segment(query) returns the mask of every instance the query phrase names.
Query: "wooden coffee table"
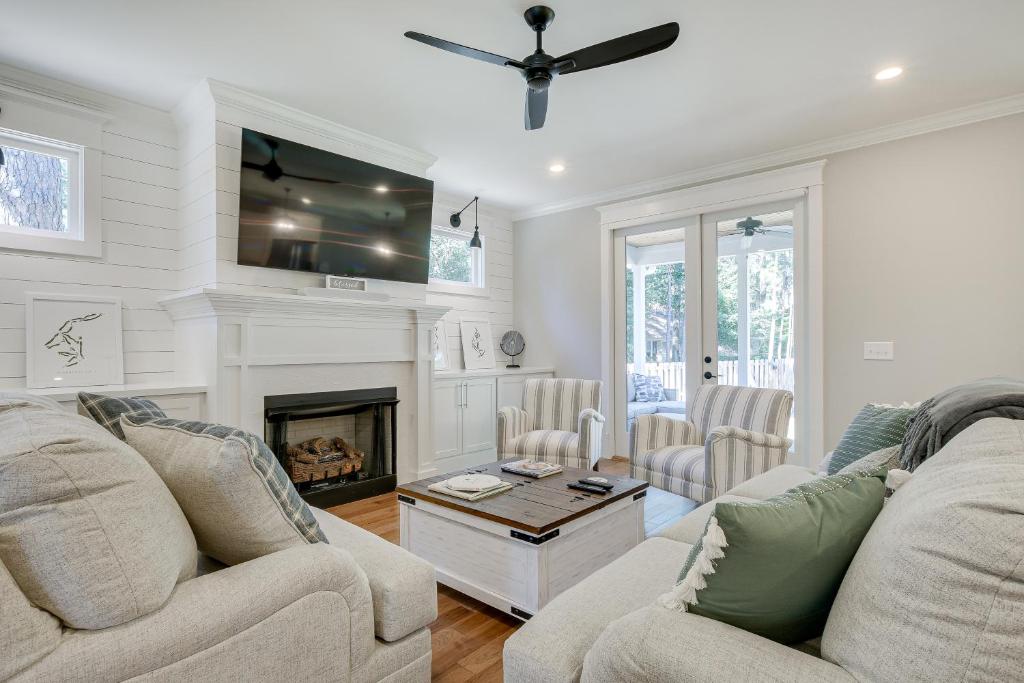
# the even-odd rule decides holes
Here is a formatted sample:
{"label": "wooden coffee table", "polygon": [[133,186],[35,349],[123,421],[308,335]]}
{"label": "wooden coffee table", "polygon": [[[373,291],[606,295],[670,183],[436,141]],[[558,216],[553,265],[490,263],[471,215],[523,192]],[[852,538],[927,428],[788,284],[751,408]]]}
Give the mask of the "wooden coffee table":
{"label": "wooden coffee table", "polygon": [[[648,483],[623,476],[605,475],[615,486],[607,495],[592,494],[567,488],[566,484],[596,473],[567,467],[561,474],[539,479],[502,472],[501,461],[401,485],[397,490],[400,507],[401,546],[434,565],[439,582],[525,621],[554,597],[644,540],[644,500]],[[427,490],[430,484],[467,472],[489,473],[516,484],[512,490],[473,503]]]}

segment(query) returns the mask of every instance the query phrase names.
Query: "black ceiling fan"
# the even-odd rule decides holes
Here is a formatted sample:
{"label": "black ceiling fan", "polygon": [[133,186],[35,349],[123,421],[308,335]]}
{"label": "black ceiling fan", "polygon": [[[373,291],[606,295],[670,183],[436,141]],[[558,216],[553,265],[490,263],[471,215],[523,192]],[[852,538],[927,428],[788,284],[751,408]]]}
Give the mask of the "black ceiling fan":
{"label": "black ceiling fan", "polygon": [[679,23],[672,22],[603,42],[557,57],[545,53],[542,48],[542,33],[554,20],[555,12],[547,6],[534,6],[525,11],[524,16],[527,23],[536,33],[536,51],[521,60],[512,59],[413,31],[406,32],[404,36],[431,46],[482,61],[515,69],[526,79],[528,89],[525,110],[525,126],[528,131],[543,127],[546,116],[548,95],[547,91],[553,77],[609,65],[654,53],[673,45],[679,34]]}

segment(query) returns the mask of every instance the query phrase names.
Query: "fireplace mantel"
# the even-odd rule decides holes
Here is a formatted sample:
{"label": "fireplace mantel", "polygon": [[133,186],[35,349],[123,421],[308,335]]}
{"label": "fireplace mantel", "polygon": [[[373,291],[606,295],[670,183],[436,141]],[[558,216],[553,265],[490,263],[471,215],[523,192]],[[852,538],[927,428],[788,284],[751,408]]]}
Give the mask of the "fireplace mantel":
{"label": "fireplace mantel", "polygon": [[399,447],[398,476],[400,483],[428,476],[434,472],[432,438],[433,354],[431,344],[433,325],[450,309],[413,300],[379,301],[283,294],[260,294],[219,289],[197,289],[160,300],[174,321],[176,371],[178,379],[208,386],[208,419],[263,434],[263,396],[395,386],[401,401],[398,440]]}
{"label": "fireplace mantel", "polygon": [[220,316],[249,316],[291,318],[349,318],[402,321],[432,324],[441,318],[451,308],[410,301],[385,301],[334,298],[283,294],[257,294],[210,288],[203,288],[164,298],[159,301],[174,320]]}

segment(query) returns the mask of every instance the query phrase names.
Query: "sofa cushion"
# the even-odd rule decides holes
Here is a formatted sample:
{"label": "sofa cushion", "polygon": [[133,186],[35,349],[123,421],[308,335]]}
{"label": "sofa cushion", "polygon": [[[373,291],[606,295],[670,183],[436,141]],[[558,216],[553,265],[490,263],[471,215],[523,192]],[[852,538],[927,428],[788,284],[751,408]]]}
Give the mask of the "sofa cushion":
{"label": "sofa cushion", "polygon": [[820,635],[847,566],[881,508],[884,495],[883,481],[870,473],[817,478],[776,497],[751,503],[718,502],[699,543],[693,546],[674,589],[659,599],[659,605],[705,616],[782,643],[798,643]]}
{"label": "sofa cushion", "polygon": [[856,415],[844,432],[828,463],[828,474],[834,474],[863,457],[878,450],[893,446],[898,446],[902,441],[907,429],[907,424],[916,409],[909,407],[900,407],[878,404],[867,404]]}
{"label": "sofa cushion", "polygon": [[368,576],[373,605],[375,630],[378,637],[389,642],[398,640],[430,624],[437,616],[436,578],[433,566],[398,546],[318,508],[310,508],[330,543],[345,548]]}
{"label": "sofa cushion", "polygon": [[673,582],[680,566],[690,549],[689,545],[662,538],[653,538],[647,540],[553,599],[506,641],[504,649],[504,675],[506,681],[574,682],[579,680],[584,658],[598,637],[611,622],[652,602]]}
{"label": "sofa cushion", "polygon": [[0,405],[0,559],[31,602],[57,616],[67,625],[79,629],[100,629],[121,624],[158,609],[166,601],[177,583],[195,575],[197,560],[196,541],[180,508],[160,478],[136,451],[87,418],[35,402],[19,402],[8,397]]}
{"label": "sofa cushion", "polygon": [[293,546],[327,541],[308,506],[299,496],[274,454],[258,437],[231,427],[196,421],[128,414],[121,417],[121,424],[129,444],[141,453],[170,488],[193,528],[200,550],[230,566]]}
{"label": "sofa cushion", "polygon": [[798,465],[784,464],[773,468],[736,486],[727,492],[731,495],[763,500],[779,495],[794,487],[817,478],[817,474],[813,470]]}
{"label": "sofa cushion", "polygon": [[756,499],[728,494],[725,494],[699,506],[681,519],[657,534],[657,536],[665,537],[676,541],[691,544],[697,543],[703,535],[709,517],[713,514],[716,504],[722,502],[756,502]]}
{"label": "sofa cushion", "polygon": [[0,622],[0,666],[0,680],[8,680],[54,650],[59,645],[62,633],[60,622],[54,616],[30,603],[2,563],[0,563],[0,602],[4,615]]}
{"label": "sofa cushion", "polygon": [[628,418],[631,419],[643,414],[655,414],[658,409],[658,405],[655,403],[641,402],[632,402],[627,404],[627,410]]}
{"label": "sofa cushion", "polygon": [[871,453],[842,468],[838,473],[843,474],[848,474],[862,472],[872,472],[884,478],[886,473],[890,470],[900,468],[899,446],[891,446]]}
{"label": "sofa cushion", "polygon": [[1024,651],[1024,527],[1024,422],[993,417],[976,423],[958,435],[916,469],[913,477],[893,494],[863,542],[847,572],[822,638],[822,656],[842,666],[860,680],[981,681],[1021,680]]}
{"label": "sofa cushion", "polygon": [[657,413],[679,414],[683,416],[686,412],[686,402],[682,400],[664,400],[666,401],[661,401],[656,404],[657,409]]}
{"label": "sofa cushion", "polygon": [[154,402],[144,398],[122,398],[85,392],[79,392],[77,396],[77,406],[79,414],[92,419],[124,442],[125,438],[119,419],[122,414],[135,413],[148,416],[159,417],[167,417],[161,408]]}

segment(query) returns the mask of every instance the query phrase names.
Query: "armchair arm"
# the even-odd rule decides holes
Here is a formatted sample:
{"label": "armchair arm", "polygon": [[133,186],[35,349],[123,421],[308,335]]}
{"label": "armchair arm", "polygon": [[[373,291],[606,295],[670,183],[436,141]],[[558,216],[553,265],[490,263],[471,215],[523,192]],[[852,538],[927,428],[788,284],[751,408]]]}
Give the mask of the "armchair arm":
{"label": "armchair arm", "polygon": [[585,657],[581,679],[583,683],[655,683],[739,681],[807,682],[853,683],[856,679],[839,666],[727,624],[696,615],[651,605],[620,618],[607,626]]}
{"label": "armchair arm", "polygon": [[[193,680],[259,680],[275,669],[289,652],[301,651],[304,655],[289,663],[289,672],[348,681],[350,671],[366,662],[374,646],[373,606],[367,578],[350,554],[338,547],[320,543],[294,547],[180,583],[160,610],[115,627],[92,631],[66,630],[58,648],[23,674],[30,680],[124,680],[146,674]],[[325,648],[309,647],[312,632],[317,642],[330,644]],[[320,671],[303,671],[315,665]]]}
{"label": "armchair arm", "polygon": [[580,412],[578,419],[579,449],[579,455],[580,459],[586,458],[587,462],[592,467],[597,463],[601,456],[603,426],[606,420],[599,412],[591,408],[586,408]]}
{"label": "armchair arm", "polygon": [[792,441],[787,438],[771,434],[756,432],[732,426],[721,426],[712,429],[705,440],[705,486],[711,489],[709,499],[721,495],[741,483],[768,470],[785,463]]}
{"label": "armchair arm", "polygon": [[498,459],[505,457],[507,444],[517,437],[532,430],[532,419],[526,411],[517,407],[502,407],[497,414],[497,431],[496,440]]}
{"label": "armchair arm", "polygon": [[649,451],[668,446],[701,445],[700,433],[697,427],[691,422],[669,414],[644,414],[636,417],[630,435],[630,454],[631,460],[635,460],[638,455]]}

